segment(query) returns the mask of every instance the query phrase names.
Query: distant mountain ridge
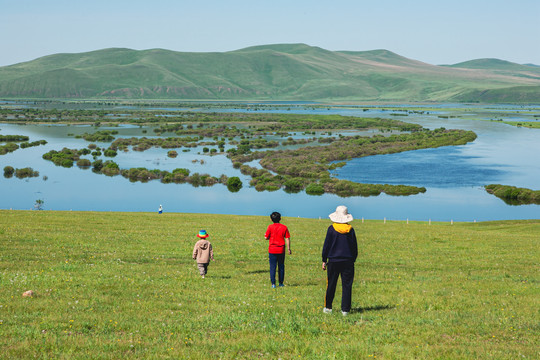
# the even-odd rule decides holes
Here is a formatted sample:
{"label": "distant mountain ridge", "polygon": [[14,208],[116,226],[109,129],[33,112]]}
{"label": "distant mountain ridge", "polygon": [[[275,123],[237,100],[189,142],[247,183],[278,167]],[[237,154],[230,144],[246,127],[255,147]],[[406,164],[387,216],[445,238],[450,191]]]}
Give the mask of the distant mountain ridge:
{"label": "distant mountain ridge", "polygon": [[228,52],[188,53],[161,49],[141,50],[114,48],[75,54],[54,54],[31,61],[0,68],[0,98],[70,98],[143,99],[224,100],[289,100],[340,101],[434,101],[523,102],[540,103],[540,67],[513,63],[496,59],[479,59],[453,65],[437,66],[406,58],[387,50],[357,51],[331,51],[303,44],[277,44],[256,46]]}

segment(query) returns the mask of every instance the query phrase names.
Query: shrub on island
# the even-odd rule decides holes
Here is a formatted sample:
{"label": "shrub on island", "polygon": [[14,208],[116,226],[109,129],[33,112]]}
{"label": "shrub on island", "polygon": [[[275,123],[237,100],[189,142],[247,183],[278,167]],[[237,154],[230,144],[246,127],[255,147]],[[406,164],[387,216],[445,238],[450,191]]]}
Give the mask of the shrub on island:
{"label": "shrub on island", "polygon": [[100,173],[103,166],[103,161],[101,160],[95,160],[92,164],[92,171],[96,173]]}
{"label": "shrub on island", "polygon": [[227,184],[226,182],[227,188],[230,192],[238,192],[243,186],[242,182],[239,177],[231,177],[227,179]]}
{"label": "shrub on island", "polygon": [[285,192],[290,193],[295,193],[299,192],[304,189],[304,179],[300,178],[288,178],[283,184]]}
{"label": "shrub on island", "polygon": [[16,151],[18,148],[19,150],[19,145],[11,142],[9,143],[5,144],[7,145],[0,146],[0,155],[4,155],[8,153]]}
{"label": "shrub on island", "polygon": [[15,171],[15,169],[11,166],[5,166],[4,169],[4,177],[9,178],[11,178],[13,175]]}
{"label": "shrub on island", "polygon": [[30,167],[16,169],[11,166],[5,166],[4,169],[4,177],[6,178],[10,178],[14,175],[18,178],[20,179],[32,177],[37,177],[39,176],[39,172],[34,170]]}
{"label": "shrub on island", "polygon": [[76,138],[82,138],[87,141],[98,142],[110,142],[114,140],[116,138],[112,135],[118,134],[118,131],[114,130],[110,131],[105,130],[101,130],[91,134],[86,133],[81,135],[76,136]]}
{"label": "shrub on island", "polygon": [[104,156],[109,157],[115,157],[117,156],[117,152],[116,151],[111,149],[108,149],[104,151]]}
{"label": "shrub on island", "polygon": [[506,203],[510,205],[521,205],[536,204],[540,204],[540,190],[533,190],[525,188],[520,188],[513,186],[504,185],[496,184],[492,184],[485,186],[487,192],[496,196],[501,199]]}
{"label": "shrub on island", "polygon": [[20,179],[32,177],[37,177],[39,176],[39,172],[34,170],[30,167],[25,167],[27,168],[15,169],[15,176]]}
{"label": "shrub on island", "polygon": [[24,142],[20,144],[20,148],[24,149],[25,148],[33,147],[47,144],[47,141],[45,140],[37,140],[39,141],[29,142]]}
{"label": "shrub on island", "polygon": [[24,135],[0,135],[0,142],[21,142],[28,141],[29,139],[29,137]]}
{"label": "shrub on island", "polygon": [[60,151],[52,150],[46,153],[42,157],[43,159],[51,161],[58,166],[68,167],[68,168],[73,166],[73,162],[79,160],[79,155],[78,150],[64,148]]}
{"label": "shrub on island", "polygon": [[119,164],[109,160],[103,163],[103,167],[101,169],[101,173],[108,176],[114,176],[120,174]]}
{"label": "shrub on island", "polygon": [[312,183],[308,185],[305,190],[308,195],[320,195],[324,194],[324,187],[320,184],[314,183]]}
{"label": "shrub on island", "polygon": [[90,160],[86,159],[79,159],[76,164],[79,167],[87,168],[91,166],[92,164]]}

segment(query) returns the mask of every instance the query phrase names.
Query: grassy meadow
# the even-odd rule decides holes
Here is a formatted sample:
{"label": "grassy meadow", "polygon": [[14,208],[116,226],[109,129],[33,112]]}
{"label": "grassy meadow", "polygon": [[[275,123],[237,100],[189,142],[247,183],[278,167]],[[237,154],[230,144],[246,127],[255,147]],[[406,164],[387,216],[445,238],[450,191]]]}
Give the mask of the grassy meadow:
{"label": "grassy meadow", "polygon": [[[26,211],[0,210],[0,338],[1,358],[108,359],[128,358],[225,359],[261,358],[266,359],[534,359],[540,356],[540,317],[539,264],[540,220],[473,223],[448,223],[353,221],[360,249],[353,292],[353,310],[346,318],[338,311],[341,295],[338,285],[333,314],[322,314],[326,274],[321,269],[320,252],[329,220],[284,217],[282,222],[291,230],[293,254],[286,257],[285,288],[271,289],[268,273],[267,243],[263,238],[270,217],[195,214]],[[215,262],[211,263],[206,279],[200,278],[191,253],[199,229],[207,229],[215,252]],[[36,291],[35,298],[21,297],[26,290]]]}

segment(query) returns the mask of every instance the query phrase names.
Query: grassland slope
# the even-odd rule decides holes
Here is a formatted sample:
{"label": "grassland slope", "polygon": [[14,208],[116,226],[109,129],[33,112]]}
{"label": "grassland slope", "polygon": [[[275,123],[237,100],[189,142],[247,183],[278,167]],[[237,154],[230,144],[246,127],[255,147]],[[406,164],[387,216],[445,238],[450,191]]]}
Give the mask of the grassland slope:
{"label": "grassland slope", "polygon": [[[199,214],[20,211],[0,210],[0,345],[4,357],[16,359],[45,358],[139,359],[144,358],[237,359],[242,358],[281,359],[484,359],[537,358],[539,337],[539,280],[538,275],[540,224],[539,220],[452,224],[411,222],[353,221],[360,247],[353,290],[353,310],[344,318],[339,311],[340,293],[339,287],[332,315],[322,313],[326,274],[321,270],[321,247],[329,220],[305,219],[284,216],[282,221],[291,231],[292,255],[287,255],[285,287],[276,291],[269,287],[267,243],[262,239],[269,217]],[[199,229],[207,229],[214,248],[216,262],[210,263],[208,277],[201,280],[191,254]],[[25,299],[21,294],[32,289],[37,296]],[[365,214],[353,213],[359,218]]]}
{"label": "grassland slope", "polygon": [[[521,102],[540,102],[540,69],[533,66],[514,64],[498,60],[476,61],[449,66],[436,66],[409,59],[386,50],[377,50],[360,52],[327,50],[302,44],[279,44],[251,47],[230,52],[194,53],[155,49],[138,51],[129,49],[115,48],[76,54],[55,54],[27,62],[0,68],[0,98],[88,98],[173,99],[272,100],[353,100],[388,101],[457,101],[467,97],[472,101],[506,101],[508,92],[519,93],[511,98]],[[481,99],[480,93],[496,90],[491,97]]]}

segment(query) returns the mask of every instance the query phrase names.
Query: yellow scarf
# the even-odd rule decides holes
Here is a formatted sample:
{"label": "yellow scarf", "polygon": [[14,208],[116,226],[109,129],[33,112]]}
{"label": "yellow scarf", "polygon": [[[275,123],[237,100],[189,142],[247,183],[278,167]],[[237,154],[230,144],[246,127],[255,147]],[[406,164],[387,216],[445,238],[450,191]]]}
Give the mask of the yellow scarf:
{"label": "yellow scarf", "polygon": [[342,234],[346,234],[349,233],[352,227],[351,225],[344,223],[346,224],[337,223],[333,223],[333,228],[338,232]]}

